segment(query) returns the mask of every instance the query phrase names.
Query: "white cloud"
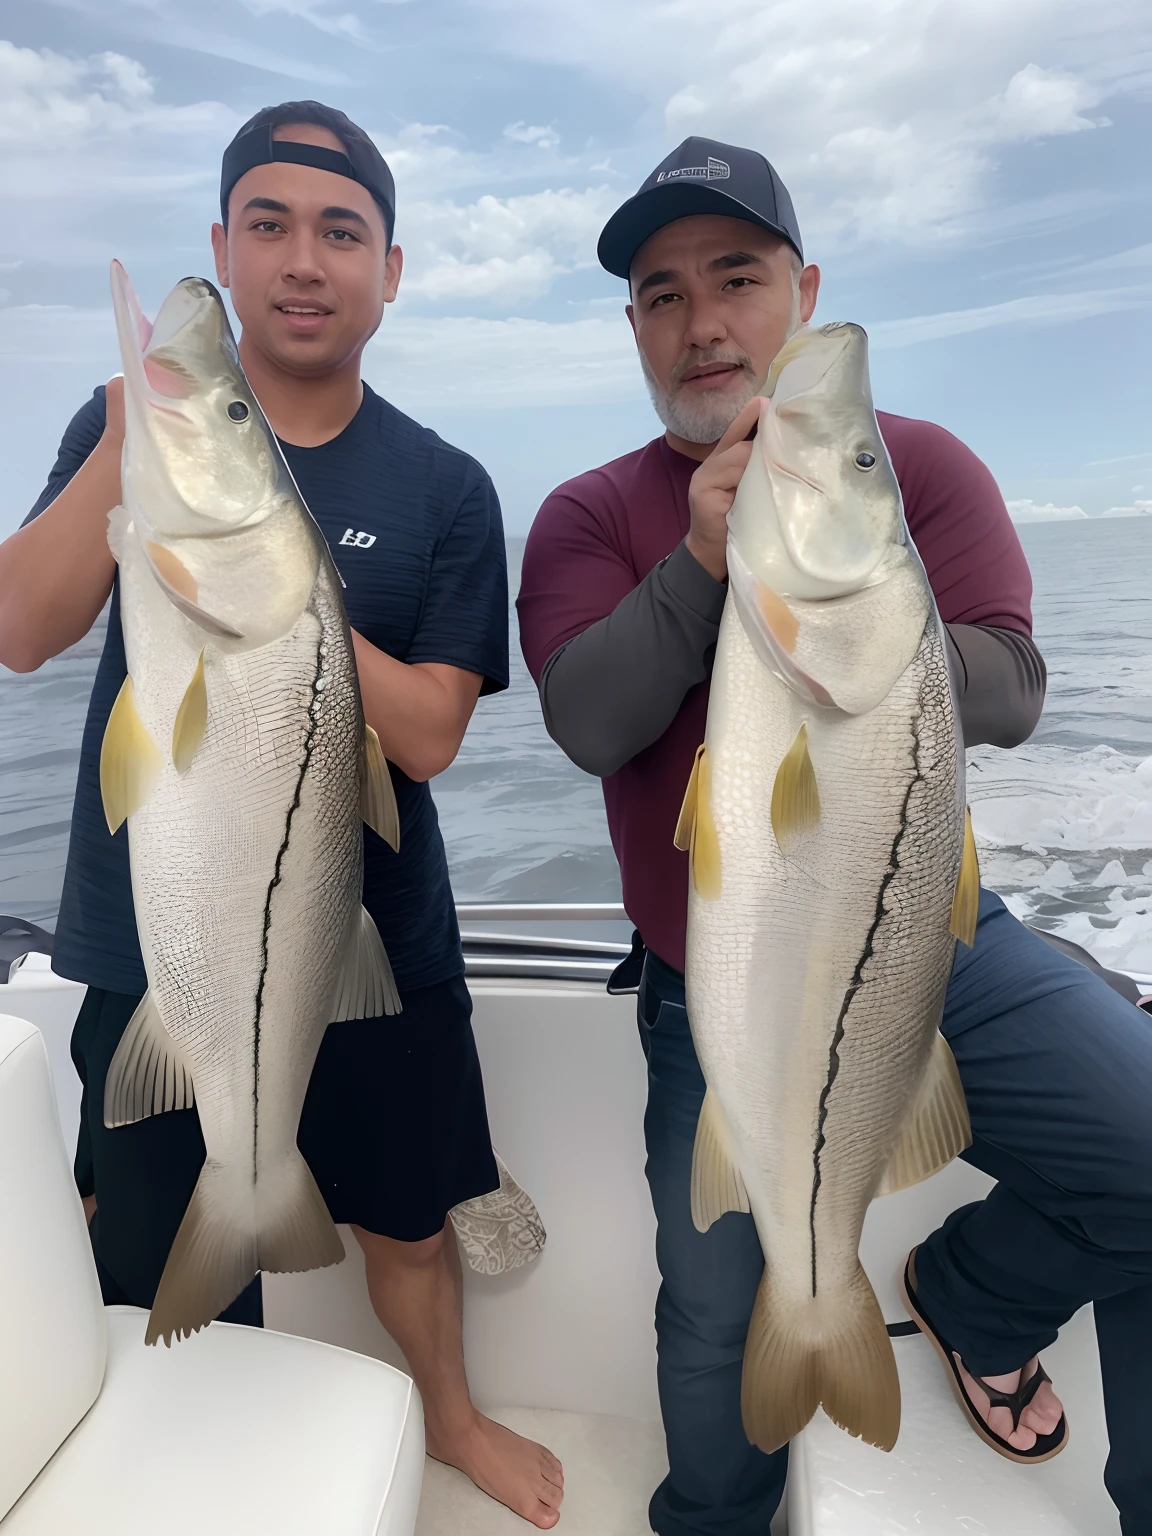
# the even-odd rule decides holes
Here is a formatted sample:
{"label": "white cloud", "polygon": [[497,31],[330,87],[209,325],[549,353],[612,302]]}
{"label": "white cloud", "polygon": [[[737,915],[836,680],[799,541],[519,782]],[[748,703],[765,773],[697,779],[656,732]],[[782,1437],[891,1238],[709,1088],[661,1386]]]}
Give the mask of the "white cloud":
{"label": "white cloud", "polygon": [[1005,325],[1045,325],[1069,323],[1102,315],[1152,307],[1152,285],[1061,294],[1027,296],[992,305],[878,322],[867,328],[874,350],[899,348]]}
{"label": "white cloud", "polygon": [[645,393],[631,335],[625,322],[591,318],[561,324],[529,319],[430,318],[421,319],[399,315],[387,318],[365,355],[365,377],[392,398],[414,408],[429,400],[478,408],[618,402],[644,399]]}
{"label": "white cloud", "polygon": [[488,12],[504,22],[504,47],[552,63],[577,66],[645,98],[653,111],[662,111],[668,141],[695,133],[763,148],[789,182],[804,230],[827,238],[843,233],[908,243],[964,235],[956,223],[1001,200],[996,173],[1006,154],[1021,146],[1107,126],[1099,109],[1114,96],[1145,89],[1147,69],[1140,54],[1152,44],[1152,11],[1140,0],[1099,0],[1089,9],[1079,0],[979,0],[927,6],[923,0],[742,0],[629,0],[555,0],[545,8],[529,0],[488,0]]}
{"label": "white cloud", "polygon": [[581,192],[566,188],[504,198],[487,195],[466,206],[451,201],[417,202],[402,213],[404,239],[418,253],[402,290],[406,295],[435,300],[481,299],[513,306],[529,303],[545,295],[557,277],[576,268],[593,265],[596,234],[617,200],[611,189],[600,187]]}
{"label": "white cloud", "polygon": [[140,63],[112,51],[82,59],[67,58],[48,49],[33,50],[0,39],[0,146],[43,157],[114,135],[137,132],[173,134],[196,134],[225,129],[238,118],[223,105],[211,101],[176,108],[156,102],[153,84]]}
{"label": "white cloud", "polygon": [[503,131],[504,137],[514,142],[546,149],[557,146],[561,140],[553,127],[527,125],[523,120],[507,125]]}
{"label": "white cloud", "polygon": [[1006,503],[1010,516],[1015,523],[1028,523],[1057,521],[1088,520],[1089,514],[1079,506],[1057,506],[1052,503],[1039,504],[1029,498],[1024,500],[1011,500]]}
{"label": "white cloud", "polygon": [[1104,511],[1101,515],[1106,518],[1118,518],[1138,516],[1152,516],[1152,500],[1141,499],[1128,506],[1115,506]]}

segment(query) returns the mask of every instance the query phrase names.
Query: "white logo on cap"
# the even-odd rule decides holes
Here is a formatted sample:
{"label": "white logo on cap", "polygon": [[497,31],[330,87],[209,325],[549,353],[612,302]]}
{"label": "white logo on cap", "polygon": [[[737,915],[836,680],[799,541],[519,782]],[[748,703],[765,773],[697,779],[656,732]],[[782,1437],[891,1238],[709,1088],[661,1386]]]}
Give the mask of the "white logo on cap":
{"label": "white logo on cap", "polygon": [[685,167],[659,172],[657,179],[657,183],[679,179],[688,179],[717,180],[729,178],[731,173],[729,164],[719,159],[709,156],[706,166]]}

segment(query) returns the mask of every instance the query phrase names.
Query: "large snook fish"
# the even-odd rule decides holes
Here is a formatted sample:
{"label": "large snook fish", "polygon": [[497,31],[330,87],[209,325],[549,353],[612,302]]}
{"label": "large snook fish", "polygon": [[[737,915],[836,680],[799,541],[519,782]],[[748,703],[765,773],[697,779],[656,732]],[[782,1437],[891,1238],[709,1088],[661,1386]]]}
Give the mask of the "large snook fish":
{"label": "large snook fish", "polygon": [[106,1083],[105,1121],[116,1127],[196,1101],[207,1157],[164,1270],[148,1325],[147,1342],[190,1333],[218,1316],[259,1270],[297,1271],[339,1262],[344,1246],[296,1142],[299,1115],[327,1023],[396,1012],[400,1006],[384,946],[362,903],[363,818],[396,847],[399,821],[390,775],[374,733],[365,724],[339,576],[241,368],[222,300],[210,283],[193,277],[177,285],[150,327],[118,262],[111,284],[124,368],[126,420],[121,506],[110,515],[109,541],[119,567],[121,613],[128,675],[109,718],[101,756],[101,786],[110,831],[127,820],[135,911],[149,987],[113,1058]]}
{"label": "large snook fish", "polygon": [[713,670],[705,743],[698,754],[676,838],[691,866],[686,971],[688,1011],[708,1091],[698,1127],[692,1181],[692,1216],[701,1232],[726,1211],[751,1212],[767,1261],[745,1347],[741,1409],[749,1440],[770,1452],[801,1431],[821,1403],[835,1423],[888,1450],[900,1430],[899,1380],[882,1314],[858,1258],[858,1239],[872,1197],[929,1176],[969,1144],[969,1123],[955,1062],[938,1030],[957,937],[973,943],[979,878],[965,807],[963,754],[941,623],[925,572],[907,533],[898,485],[873,412],[864,331],[838,323],[798,333],[772,364],[752,454],[729,515],[729,588]]}

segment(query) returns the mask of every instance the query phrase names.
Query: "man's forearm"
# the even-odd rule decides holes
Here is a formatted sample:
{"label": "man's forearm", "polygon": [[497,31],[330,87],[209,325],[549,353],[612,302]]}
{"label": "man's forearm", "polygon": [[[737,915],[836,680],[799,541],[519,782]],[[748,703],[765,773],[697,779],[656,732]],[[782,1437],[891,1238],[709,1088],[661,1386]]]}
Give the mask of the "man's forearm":
{"label": "man's forearm", "polygon": [[947,624],[965,747],[989,744],[1007,748],[1019,745],[1031,735],[1041,715],[1046,687],[1046,666],[1032,638],[1021,632],[1002,628]]}
{"label": "man's forearm", "polygon": [[681,544],[605,617],[557,650],[548,660],[541,675],[540,690],[544,718],[549,733],[576,764],[597,777],[607,777],[661,737],[675,717],[689,689],[708,678],[727,588],[713,578]]}
{"label": "man's forearm", "polygon": [[385,757],[415,781],[424,782],[444,770],[456,757],[484,679],[455,667],[439,664],[408,664],[388,655],[352,631],[364,711],[367,722],[376,731]]}
{"label": "man's forearm", "polygon": [[30,672],[86,635],[111,592],[116,567],[108,545],[107,515],[120,501],[120,463],[118,449],[100,443],[50,507],[0,545],[0,662],[15,671]]}

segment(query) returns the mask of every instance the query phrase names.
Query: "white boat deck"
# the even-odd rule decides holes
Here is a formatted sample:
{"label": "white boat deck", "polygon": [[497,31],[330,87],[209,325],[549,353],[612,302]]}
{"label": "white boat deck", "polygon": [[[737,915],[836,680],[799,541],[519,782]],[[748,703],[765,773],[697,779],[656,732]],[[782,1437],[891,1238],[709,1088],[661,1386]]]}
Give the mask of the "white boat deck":
{"label": "white boat deck", "polygon": [[[548,1230],[546,1253],[529,1268],[496,1279],[466,1275],[466,1356],[475,1399],[492,1416],[549,1445],[566,1465],[565,1536],[647,1536],[646,1503],[665,1466],[655,1387],[653,1218],[643,1175],[644,1070],[635,1035],[633,998],[606,996],[602,982],[470,977],[494,1142],[536,1200]],[[1090,1309],[1071,1321],[1045,1361],[1068,1408],[1071,1436],[1066,1452],[1042,1468],[1019,1467],[999,1457],[975,1437],[952,1399],[942,1368],[923,1339],[895,1339],[905,1398],[901,1441],[889,1457],[855,1441],[819,1417],[794,1446],[786,1519],[792,1536],[1118,1536],[1119,1521],[1102,1485],[1106,1438]],[[367,1301],[358,1246],[345,1232],[346,1262],[335,1268],[298,1276],[265,1276],[265,1314],[268,1327],[321,1339],[402,1365]],[[873,1204],[861,1252],[888,1322],[905,1320],[895,1283],[906,1253],[955,1206],[982,1195],[990,1181],[959,1162],[926,1184]],[[46,1036],[66,1143],[74,1147],[80,1096],[67,1045],[81,990],[52,976],[45,958],[34,955],[0,995],[0,1009],[33,1021]],[[528,1528],[450,1469],[428,1462],[417,1536],[502,1536]]]}

